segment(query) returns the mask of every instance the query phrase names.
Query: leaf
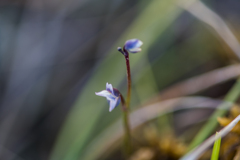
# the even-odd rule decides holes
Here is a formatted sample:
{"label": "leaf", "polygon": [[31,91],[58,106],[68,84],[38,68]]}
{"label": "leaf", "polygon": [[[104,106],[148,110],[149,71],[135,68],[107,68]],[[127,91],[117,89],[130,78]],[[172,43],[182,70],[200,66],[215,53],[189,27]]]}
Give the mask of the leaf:
{"label": "leaf", "polygon": [[[214,144],[212,153],[211,160],[218,160],[220,148],[221,142],[221,137],[217,139],[216,139]],[[217,138],[218,133],[217,131],[216,136]]]}

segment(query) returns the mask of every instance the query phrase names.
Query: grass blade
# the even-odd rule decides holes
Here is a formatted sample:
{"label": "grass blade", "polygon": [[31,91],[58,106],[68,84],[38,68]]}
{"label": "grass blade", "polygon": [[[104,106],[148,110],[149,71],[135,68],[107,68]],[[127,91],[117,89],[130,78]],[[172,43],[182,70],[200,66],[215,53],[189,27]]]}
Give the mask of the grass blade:
{"label": "grass blade", "polygon": [[[216,139],[214,144],[212,153],[211,160],[218,160],[220,148],[221,142],[221,137],[217,139]],[[217,138],[218,133],[217,131],[216,136]]]}

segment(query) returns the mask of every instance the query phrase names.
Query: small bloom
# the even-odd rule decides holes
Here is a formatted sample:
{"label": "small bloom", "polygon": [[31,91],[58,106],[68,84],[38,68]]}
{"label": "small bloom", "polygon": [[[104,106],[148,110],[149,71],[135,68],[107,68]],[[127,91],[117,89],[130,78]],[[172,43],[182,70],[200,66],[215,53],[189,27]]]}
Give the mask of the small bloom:
{"label": "small bloom", "polygon": [[95,92],[95,94],[99,96],[106,97],[106,98],[108,102],[110,107],[109,108],[109,112],[110,112],[116,107],[119,105],[121,98],[120,99],[120,94],[118,90],[113,88],[111,84],[106,83],[106,90],[101,91],[99,92]]}
{"label": "small bloom", "polygon": [[125,42],[125,46],[124,46],[126,50],[127,50],[132,53],[136,53],[141,51],[141,48],[140,48],[143,43],[143,42],[137,39],[131,39]]}

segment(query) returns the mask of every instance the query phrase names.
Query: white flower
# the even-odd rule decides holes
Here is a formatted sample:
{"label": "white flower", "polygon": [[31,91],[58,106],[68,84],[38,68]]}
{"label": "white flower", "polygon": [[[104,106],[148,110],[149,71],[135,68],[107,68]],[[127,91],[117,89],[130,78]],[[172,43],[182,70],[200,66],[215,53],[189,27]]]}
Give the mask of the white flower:
{"label": "white flower", "polygon": [[124,47],[126,50],[132,53],[136,53],[141,51],[141,48],[140,48],[143,43],[141,40],[135,39],[131,39],[127,41],[126,40]]}
{"label": "white flower", "polygon": [[106,97],[107,100],[109,104],[109,112],[110,112],[116,107],[119,105],[121,98],[120,99],[120,94],[118,90],[113,88],[111,84],[106,83],[106,90],[103,90],[99,92],[95,92],[95,94],[99,96]]}

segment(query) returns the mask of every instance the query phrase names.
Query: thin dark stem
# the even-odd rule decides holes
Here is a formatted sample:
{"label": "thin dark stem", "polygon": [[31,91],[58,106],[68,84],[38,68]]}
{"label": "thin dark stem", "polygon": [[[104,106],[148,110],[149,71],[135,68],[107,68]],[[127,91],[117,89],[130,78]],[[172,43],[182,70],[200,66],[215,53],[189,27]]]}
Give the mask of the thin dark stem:
{"label": "thin dark stem", "polygon": [[125,109],[127,109],[122,113],[124,113],[123,116],[124,123],[125,129],[125,135],[124,142],[125,146],[124,146],[126,154],[129,155],[131,152],[131,136],[130,132],[129,117],[130,100],[131,98],[131,76],[130,69],[129,54],[125,48],[123,48],[123,54],[125,57],[126,62],[127,76],[127,96],[125,105]]}
{"label": "thin dark stem", "polygon": [[125,48],[124,49],[124,53],[126,54],[124,54],[126,62],[127,76],[127,86],[128,84],[127,88],[128,86],[127,90],[127,94],[126,105],[129,110],[131,95],[131,80],[130,65],[129,58],[129,54]]}

